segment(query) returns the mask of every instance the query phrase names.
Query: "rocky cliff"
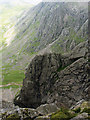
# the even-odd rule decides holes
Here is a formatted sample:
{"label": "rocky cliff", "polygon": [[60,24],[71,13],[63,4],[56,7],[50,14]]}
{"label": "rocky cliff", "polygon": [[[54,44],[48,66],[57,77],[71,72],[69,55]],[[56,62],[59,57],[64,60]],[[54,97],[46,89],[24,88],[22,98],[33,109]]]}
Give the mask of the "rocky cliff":
{"label": "rocky cliff", "polygon": [[[19,95],[15,98],[14,103],[22,107],[31,107],[35,108],[42,104],[49,103],[55,103],[60,107],[61,103],[62,104],[68,107],[72,106],[74,104],[82,99],[83,99],[87,100],[89,97],[89,83],[87,71],[87,66],[88,64],[86,58],[85,60],[85,56],[84,52],[81,54],[84,48],[85,51],[85,45],[87,44],[83,43],[85,44],[81,44],[76,47],[77,51],[75,50],[73,50],[71,54],[63,55],[55,53],[47,53],[42,55],[38,55],[33,59],[28,67],[26,72],[24,81],[23,82],[23,86],[21,90]],[[81,46],[83,46],[83,49],[80,49]]]}

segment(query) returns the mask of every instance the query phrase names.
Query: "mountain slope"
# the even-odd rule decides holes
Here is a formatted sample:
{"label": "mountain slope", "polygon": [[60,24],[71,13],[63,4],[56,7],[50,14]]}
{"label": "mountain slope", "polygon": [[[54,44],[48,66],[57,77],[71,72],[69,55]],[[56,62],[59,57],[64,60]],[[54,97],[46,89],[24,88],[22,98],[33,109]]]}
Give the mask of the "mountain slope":
{"label": "mountain slope", "polygon": [[[66,52],[73,48],[74,46],[83,41],[86,39],[87,39],[87,23],[88,16],[87,11],[87,7],[83,7],[76,4],[78,3],[73,4],[75,3],[67,4],[69,3],[40,3],[40,4],[26,12],[27,13],[24,13],[18,22],[14,27],[15,36],[14,37],[12,40],[11,44],[9,46],[9,50],[7,46],[6,50],[8,50],[8,52],[13,51],[11,52],[9,57],[10,57],[14,54],[19,53],[17,54],[23,53],[32,54],[41,50],[47,46],[49,44],[57,40],[58,41],[60,46],[58,47],[63,51],[61,52]],[[57,48],[56,44],[51,48],[54,50]],[[86,31],[86,33],[83,34],[84,31]],[[5,53],[5,57],[7,56]],[[64,47],[64,51],[63,49]],[[66,46],[68,47],[65,47]],[[54,48],[55,46],[55,49]]]}
{"label": "mountain slope", "polygon": [[[24,69],[28,64],[33,56],[40,53],[48,51],[62,53],[66,53],[71,51],[76,46],[80,43],[86,41],[87,39],[88,11],[87,7],[87,3],[40,3],[38,5],[23,13],[18,22],[8,31],[7,30],[6,36],[8,36],[9,35],[11,36],[7,39],[9,39],[10,43],[4,50],[3,48],[3,66],[4,72],[7,72],[7,70],[10,70],[9,74],[11,71],[11,69],[16,70]],[[12,34],[10,35],[11,31],[12,31]]]}
{"label": "mountain slope", "polygon": [[[21,13],[32,6],[32,5],[29,4],[20,0],[20,1],[17,2],[8,0],[9,1],[4,0],[6,1],[0,1],[0,48],[1,46],[1,41],[2,43],[2,47],[4,47],[7,43],[8,45],[8,41],[7,40],[8,38],[5,34],[4,36],[5,32],[6,32],[13,26],[17,23],[16,22],[19,18]],[[10,33],[9,37],[11,35]],[[11,30],[10,32],[12,32]]]}

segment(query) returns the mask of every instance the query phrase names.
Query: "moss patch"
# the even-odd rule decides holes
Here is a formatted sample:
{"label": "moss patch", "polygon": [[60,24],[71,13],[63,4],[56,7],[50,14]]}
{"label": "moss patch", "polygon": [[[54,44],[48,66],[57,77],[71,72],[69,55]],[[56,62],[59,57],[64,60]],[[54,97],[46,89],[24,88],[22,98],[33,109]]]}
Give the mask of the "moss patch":
{"label": "moss patch", "polygon": [[75,113],[79,113],[81,110],[81,108],[79,107],[73,110]]}
{"label": "moss patch", "polygon": [[65,69],[67,66],[63,66],[65,67],[59,67],[57,70],[57,72],[59,72]]}
{"label": "moss patch", "polygon": [[68,120],[76,116],[76,113],[73,113],[69,111],[69,110],[65,108],[61,108],[60,110],[55,113],[52,114],[51,119],[52,120]]}
{"label": "moss patch", "polygon": [[7,116],[6,120],[20,120],[20,116],[17,114],[12,114],[8,116]]}
{"label": "moss patch", "polygon": [[24,75],[24,71],[20,70],[7,70],[9,71],[6,70],[7,68],[6,69],[2,71],[3,80],[2,83],[4,85],[11,83],[16,83],[21,84],[21,83],[23,80],[25,76]]}
{"label": "moss patch", "polygon": [[82,113],[85,112],[89,114],[90,116],[90,108],[84,108],[82,112]]}

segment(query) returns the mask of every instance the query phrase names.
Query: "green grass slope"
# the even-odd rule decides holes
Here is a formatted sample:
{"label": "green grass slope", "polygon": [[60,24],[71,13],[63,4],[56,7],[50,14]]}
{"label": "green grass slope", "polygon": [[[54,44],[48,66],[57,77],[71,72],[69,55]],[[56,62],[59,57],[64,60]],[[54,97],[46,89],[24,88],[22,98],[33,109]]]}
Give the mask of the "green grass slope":
{"label": "green grass slope", "polygon": [[[13,36],[14,32],[13,33],[13,28],[21,16],[22,16],[23,12],[28,11],[26,10],[31,9],[29,8],[33,6],[25,2],[22,2],[15,4],[13,0],[11,5],[8,1],[8,3],[4,3],[2,4],[0,3],[0,55],[2,52],[9,43],[10,45],[10,43],[9,39]],[[0,85],[5,85],[10,83],[12,84],[14,82],[18,84],[20,84],[22,81],[24,77],[24,71],[22,70],[13,70],[9,69],[11,68],[11,65],[7,65],[9,64],[3,66],[3,59],[2,61],[2,66],[1,65],[0,67],[2,67],[2,77],[3,81],[1,79],[0,81]],[[12,86],[12,87],[16,85],[11,85],[9,87],[11,86]],[[3,50],[1,50],[2,47]],[[7,88],[8,88],[8,86],[6,87]],[[17,85],[16,86],[17,88]]]}
{"label": "green grass slope", "polygon": [[17,5],[18,4],[14,5],[9,3],[4,3],[6,4],[0,4],[0,48],[2,44],[2,46],[5,46],[7,43],[7,36],[5,36],[5,33],[12,27],[16,24],[16,22],[19,18],[21,14],[24,10],[26,10],[32,6],[26,3],[22,3]]}

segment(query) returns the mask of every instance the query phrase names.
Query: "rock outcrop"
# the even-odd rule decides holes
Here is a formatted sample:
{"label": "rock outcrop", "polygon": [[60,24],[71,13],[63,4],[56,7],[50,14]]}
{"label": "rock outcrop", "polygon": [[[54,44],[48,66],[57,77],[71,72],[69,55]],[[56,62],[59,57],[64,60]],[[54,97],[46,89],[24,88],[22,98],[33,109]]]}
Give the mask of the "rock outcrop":
{"label": "rock outcrop", "polygon": [[[42,104],[49,103],[55,103],[60,107],[62,104],[68,107],[72,106],[74,104],[82,99],[86,99],[86,101],[89,97],[89,83],[87,71],[87,61],[84,57],[85,54],[80,54],[83,53],[79,51],[82,51],[77,47],[78,52],[75,50],[73,50],[71,54],[67,55],[62,55],[54,53],[47,53],[43,55],[38,55],[33,59],[28,67],[26,72],[24,81],[23,82],[23,86],[21,90],[19,95],[14,99],[14,102],[15,104],[20,106],[21,107],[30,107],[35,108]],[[78,47],[80,47],[84,44],[80,44],[80,46]],[[77,52],[78,54],[77,56],[76,54]],[[75,52],[75,56],[74,55]]]}
{"label": "rock outcrop", "polygon": [[[19,101],[14,103],[17,104],[21,104],[21,102],[23,106],[25,107],[29,106],[27,107],[38,107],[39,105],[47,103],[46,102],[48,90],[49,92],[51,88],[55,82],[55,78],[57,77],[55,72],[57,72],[57,70],[61,65],[62,67],[61,55],[59,54],[46,54],[44,55],[40,55],[35,57],[30,64],[27,70],[26,75],[26,76],[23,82],[23,86],[20,94],[15,101]],[[43,97],[43,101],[42,99]],[[23,99],[23,103],[22,101]]]}
{"label": "rock outcrop", "polygon": [[64,107],[58,108],[56,104],[52,103],[53,104],[46,104],[42,105],[35,109],[28,108],[24,108],[14,107],[15,108],[5,112],[1,109],[0,112],[0,120],[89,120],[90,110],[90,102],[81,100],[83,101],[81,104],[81,101],[77,103],[76,106],[79,103],[78,107],[74,108],[76,107],[74,105],[73,109],[69,109]]}

